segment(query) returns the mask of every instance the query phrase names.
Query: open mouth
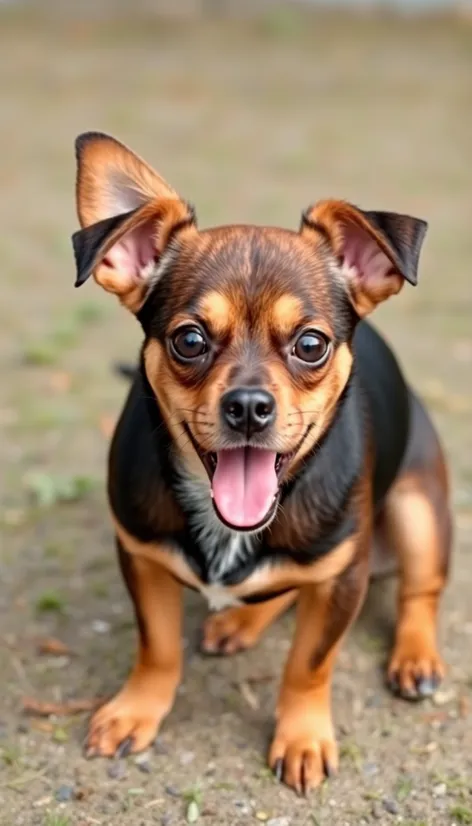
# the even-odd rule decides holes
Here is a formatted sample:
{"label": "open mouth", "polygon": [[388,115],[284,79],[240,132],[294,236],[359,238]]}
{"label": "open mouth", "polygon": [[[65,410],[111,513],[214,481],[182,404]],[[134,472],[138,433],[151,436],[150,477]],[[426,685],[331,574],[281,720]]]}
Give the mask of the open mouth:
{"label": "open mouth", "polygon": [[185,424],[185,428],[207,472],[211,482],[213,504],[220,520],[230,528],[242,531],[251,531],[260,530],[270,522],[276,510],[280,495],[280,487],[286,467],[298,451],[308,432],[308,428],[299,444],[291,452],[283,454],[257,447],[247,446],[220,450],[216,452],[203,452],[194,438],[189,427]]}

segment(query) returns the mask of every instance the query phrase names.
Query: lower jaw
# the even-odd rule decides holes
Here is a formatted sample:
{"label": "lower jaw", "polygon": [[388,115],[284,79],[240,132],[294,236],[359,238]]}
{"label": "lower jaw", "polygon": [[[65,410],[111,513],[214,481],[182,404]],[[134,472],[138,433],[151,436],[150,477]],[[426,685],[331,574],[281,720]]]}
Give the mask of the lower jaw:
{"label": "lower jaw", "polygon": [[212,501],[214,510],[220,522],[226,527],[235,532],[244,533],[254,533],[259,532],[267,528],[274,518],[276,513],[280,498],[280,492],[277,492],[269,509],[263,519],[256,524],[252,525],[236,525],[229,522],[221,515],[213,498]]}

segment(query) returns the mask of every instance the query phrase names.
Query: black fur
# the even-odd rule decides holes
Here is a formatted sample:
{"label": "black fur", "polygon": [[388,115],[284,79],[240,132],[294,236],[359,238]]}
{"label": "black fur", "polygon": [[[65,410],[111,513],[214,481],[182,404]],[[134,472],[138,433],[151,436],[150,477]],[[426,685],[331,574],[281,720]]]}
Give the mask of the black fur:
{"label": "black fur", "polygon": [[72,235],[72,241],[76,265],[76,276],[75,287],[79,287],[90,277],[97,263],[97,257],[104,244],[111,234],[135,213],[138,210],[131,210],[131,211],[100,221],[86,228],[79,230]]}
{"label": "black fur", "polygon": [[[297,551],[270,545],[270,527],[252,540],[250,547],[217,582],[222,585],[234,585],[241,582],[263,564],[276,565],[288,560],[304,565],[312,562],[328,553],[357,530],[357,509],[353,497],[372,440],[375,454],[373,498],[378,507],[395,478],[403,458],[408,437],[410,409],[409,392],[392,353],[376,331],[363,321],[357,328],[354,338],[355,366],[328,431],[305,462],[296,479],[282,489],[282,504],[287,511],[293,502],[305,512],[309,533],[302,537]],[[129,533],[144,542],[164,540],[182,554],[203,583],[211,581],[211,561],[217,549],[201,545],[191,526],[191,505],[177,495],[179,473],[174,463],[171,438],[141,364],[134,381],[114,436],[110,454],[109,495],[112,508],[118,520]],[[166,508],[155,509],[155,503],[165,501],[174,513],[181,513],[183,527],[177,531],[166,525]],[[254,602],[261,598],[256,594],[246,601]]]}

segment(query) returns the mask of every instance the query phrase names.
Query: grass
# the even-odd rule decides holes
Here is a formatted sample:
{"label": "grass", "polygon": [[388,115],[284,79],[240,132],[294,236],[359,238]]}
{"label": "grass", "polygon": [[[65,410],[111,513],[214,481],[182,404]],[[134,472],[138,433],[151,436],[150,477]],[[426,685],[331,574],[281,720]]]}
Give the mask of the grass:
{"label": "grass", "polygon": [[84,475],[63,476],[39,471],[32,471],[25,475],[25,487],[29,492],[34,502],[38,507],[47,508],[58,504],[77,501],[88,495],[96,487],[96,480]]}
{"label": "grass", "polygon": [[395,796],[399,802],[403,802],[410,794],[414,786],[412,778],[402,777],[398,781],[395,788]]}
{"label": "grass", "polygon": [[81,335],[86,328],[102,319],[104,315],[104,310],[102,306],[92,302],[85,302],[74,308],[66,315],[62,316],[43,338],[31,341],[24,346],[23,353],[23,359],[26,364],[34,366],[52,366],[59,363],[62,353],[74,347],[79,343]]}
{"label": "grass", "polygon": [[472,824],[472,808],[460,804],[451,807],[449,811],[450,816],[454,819],[456,823],[461,824]]}
{"label": "grass", "polygon": [[40,595],[36,602],[36,611],[39,613],[63,613],[65,610],[66,603],[61,594],[56,591],[47,591]]}
{"label": "grass", "polygon": [[43,826],[71,826],[71,821],[68,815],[61,813],[48,813],[44,819]]}

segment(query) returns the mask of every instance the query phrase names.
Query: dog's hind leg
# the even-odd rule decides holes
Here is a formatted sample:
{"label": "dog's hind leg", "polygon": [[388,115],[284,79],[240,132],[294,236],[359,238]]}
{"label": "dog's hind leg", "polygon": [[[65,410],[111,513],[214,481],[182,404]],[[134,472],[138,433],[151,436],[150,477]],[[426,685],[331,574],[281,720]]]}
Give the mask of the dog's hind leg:
{"label": "dog's hind leg", "polygon": [[433,427],[420,403],[412,396],[412,426],[410,443],[401,473],[388,495],[382,513],[383,531],[388,544],[396,552],[400,577],[398,599],[398,615],[394,648],[388,669],[388,679],[391,689],[407,699],[419,699],[432,694],[444,675],[444,668],[437,646],[437,616],[440,597],[445,585],[448,571],[452,532],[448,496],[447,476],[443,455]]}
{"label": "dog's hind leg", "polygon": [[260,637],[273,621],[290,607],[297,597],[297,591],[291,591],[287,593],[261,603],[228,608],[222,612],[210,615],[204,624],[201,649],[205,654],[222,655],[229,655],[248,648],[256,644]]}

